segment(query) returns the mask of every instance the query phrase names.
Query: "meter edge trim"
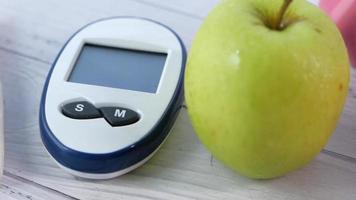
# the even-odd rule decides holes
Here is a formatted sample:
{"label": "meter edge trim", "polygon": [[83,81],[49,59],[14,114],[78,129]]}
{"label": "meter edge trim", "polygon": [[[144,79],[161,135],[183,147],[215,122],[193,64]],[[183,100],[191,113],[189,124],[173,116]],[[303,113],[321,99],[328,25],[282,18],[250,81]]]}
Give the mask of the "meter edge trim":
{"label": "meter edge trim", "polygon": [[[157,149],[167,136],[173,125],[177,117],[183,101],[183,82],[185,66],[187,57],[187,53],[184,44],[178,34],[169,27],[159,22],[150,19],[138,17],[123,16],[121,17],[113,17],[100,19],[90,23],[82,27],[69,38],[58,54],[47,76],[41,98],[39,118],[41,138],[47,150],[58,163],[73,170],[88,173],[102,174],[115,172],[129,167],[143,160]],[[167,29],[176,37],[180,44],[182,52],[182,64],[178,82],[178,87],[176,88],[167,108],[159,121],[148,133],[145,137],[141,140],[130,146],[120,150],[106,154],[95,154],[82,152],[71,149],[62,144],[54,135],[48,125],[45,114],[45,105],[48,86],[54,67],[63,50],[72,39],[76,35],[85,28],[93,24],[101,21],[121,18],[128,18],[146,20],[162,26]]]}

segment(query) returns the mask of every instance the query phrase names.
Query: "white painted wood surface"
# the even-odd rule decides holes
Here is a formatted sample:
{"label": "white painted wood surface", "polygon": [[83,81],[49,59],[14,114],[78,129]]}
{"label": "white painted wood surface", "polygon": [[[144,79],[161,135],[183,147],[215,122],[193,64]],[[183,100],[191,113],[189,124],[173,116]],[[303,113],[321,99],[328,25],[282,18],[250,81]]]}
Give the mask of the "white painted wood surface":
{"label": "white painted wood surface", "polygon": [[5,99],[5,174],[1,181],[0,200],[15,199],[87,199],[91,200],[106,199],[254,199],[347,199],[356,200],[356,69],[352,70],[352,81],[349,98],[339,125],[325,150],[312,162],[305,167],[284,177],[268,181],[253,181],[237,175],[214,160],[197,139],[192,128],[185,109],[182,110],[170,137],[156,156],[145,165],[132,173],[119,178],[106,181],[93,181],[78,179],[67,174],[57,167],[46,153],[40,140],[38,124],[38,107],[43,83],[52,62],[67,38],[82,25],[99,18],[122,15],[131,15],[147,17],[163,22],[177,31],[189,49],[193,38],[203,18],[219,0],[164,0],[111,0],[91,1],[79,0],[73,1],[39,0],[35,1],[17,0],[0,0],[0,80],[2,81]]}

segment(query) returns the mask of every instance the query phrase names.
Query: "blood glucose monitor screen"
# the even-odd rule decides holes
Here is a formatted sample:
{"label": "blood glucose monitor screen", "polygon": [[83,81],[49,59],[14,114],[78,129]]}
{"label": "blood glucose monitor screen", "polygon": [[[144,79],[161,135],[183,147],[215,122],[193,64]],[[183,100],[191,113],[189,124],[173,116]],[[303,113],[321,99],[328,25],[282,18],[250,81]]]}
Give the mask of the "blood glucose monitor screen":
{"label": "blood glucose monitor screen", "polygon": [[152,93],[156,93],[161,77],[166,60],[168,54],[140,51],[109,47],[88,44],[84,44],[82,50],[70,75],[68,81],[77,83],[93,85],[116,88],[138,91]]}

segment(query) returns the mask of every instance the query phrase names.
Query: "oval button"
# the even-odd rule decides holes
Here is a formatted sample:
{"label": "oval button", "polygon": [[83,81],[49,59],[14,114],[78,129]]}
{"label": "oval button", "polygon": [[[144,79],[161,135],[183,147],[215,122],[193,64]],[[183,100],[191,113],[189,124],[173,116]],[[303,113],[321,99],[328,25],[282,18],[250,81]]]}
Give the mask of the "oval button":
{"label": "oval button", "polygon": [[123,126],[132,124],[137,122],[140,118],[138,114],[134,111],[126,108],[118,107],[102,107],[104,108],[100,108],[100,110],[104,117],[108,122],[111,126]]}
{"label": "oval button", "polygon": [[62,108],[62,113],[66,116],[70,118],[77,119],[92,119],[101,117],[99,110],[98,110],[90,103],[86,101],[80,101],[76,102],[70,103],[64,105]]}

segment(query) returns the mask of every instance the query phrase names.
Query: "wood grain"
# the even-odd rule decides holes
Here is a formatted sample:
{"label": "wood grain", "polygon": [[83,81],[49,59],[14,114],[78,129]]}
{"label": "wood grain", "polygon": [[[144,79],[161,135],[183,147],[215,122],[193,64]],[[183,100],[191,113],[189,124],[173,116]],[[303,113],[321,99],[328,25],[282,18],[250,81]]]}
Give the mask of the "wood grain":
{"label": "wood grain", "polygon": [[157,0],[135,0],[133,1],[138,2],[146,5],[151,7],[158,8],[169,11],[173,13],[180,14],[178,15],[188,16],[192,18],[203,20],[204,18],[221,0],[208,0],[210,1],[202,0],[196,0],[192,1],[186,0],[179,1],[175,0],[167,0],[163,1]]}
{"label": "wood grain", "polygon": [[106,0],[89,2],[84,0],[70,1],[40,0],[33,2],[22,0],[2,0],[0,4],[0,76],[3,86],[5,101],[5,173],[0,190],[0,199],[25,199],[29,196],[33,199],[147,199],[289,199],[356,199],[356,192],[354,188],[356,184],[356,69],[352,70],[352,80],[349,97],[340,123],[325,151],[307,166],[282,178],[269,181],[255,181],[244,178],[227,169],[214,159],[196,138],[185,109],[182,110],[169,138],[160,151],[144,166],[127,175],[107,181],[92,181],[75,178],[61,170],[50,158],[46,152],[40,139],[38,124],[38,107],[43,84],[51,63],[67,38],[81,26],[99,18],[121,15],[133,15],[152,18],[167,24],[180,34],[188,48],[203,18],[218,0],[173,1],[143,0]]}
{"label": "wood grain", "polygon": [[[0,46],[9,50],[47,62],[52,62],[54,58],[66,40],[79,28],[88,23],[101,18],[105,18],[115,16],[138,16],[150,18],[159,21],[172,27],[183,39],[185,44],[189,46],[196,30],[201,22],[201,20],[193,19],[188,16],[181,15],[157,8],[129,0],[104,0],[99,3],[89,3],[84,0],[73,1],[70,6],[62,1],[49,0],[47,1],[43,0],[37,1],[36,6],[29,6],[29,2],[25,0],[18,0],[14,1],[8,0],[0,1],[0,14],[1,12],[0,25],[3,31],[0,31]],[[27,17],[17,17],[19,14]]]}
{"label": "wood grain", "polygon": [[40,185],[27,180],[7,172],[6,171],[1,180],[0,191],[0,199],[3,200],[47,200],[51,199],[53,200],[57,199],[66,200],[73,200],[73,198],[61,193]]}

